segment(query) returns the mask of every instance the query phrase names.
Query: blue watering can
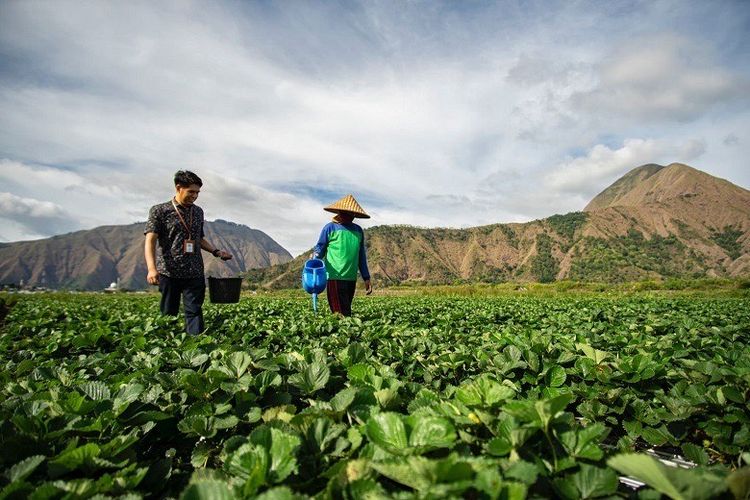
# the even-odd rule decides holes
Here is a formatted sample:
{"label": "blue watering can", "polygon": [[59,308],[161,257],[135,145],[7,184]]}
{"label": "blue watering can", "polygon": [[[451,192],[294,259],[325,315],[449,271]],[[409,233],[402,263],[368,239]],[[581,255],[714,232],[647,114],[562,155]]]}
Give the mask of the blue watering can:
{"label": "blue watering can", "polygon": [[314,312],[317,312],[317,295],[325,290],[327,282],[327,275],[324,261],[320,259],[310,259],[305,262],[302,274],[302,284],[303,288],[307,293],[312,294]]}

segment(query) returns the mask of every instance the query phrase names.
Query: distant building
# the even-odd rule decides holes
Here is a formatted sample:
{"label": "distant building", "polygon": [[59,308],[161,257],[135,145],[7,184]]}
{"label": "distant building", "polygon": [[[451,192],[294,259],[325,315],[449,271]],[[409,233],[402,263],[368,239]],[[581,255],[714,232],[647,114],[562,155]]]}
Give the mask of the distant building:
{"label": "distant building", "polygon": [[118,277],[116,282],[112,282],[109,286],[109,287],[102,289],[106,293],[112,293],[117,292],[120,288],[120,278]]}

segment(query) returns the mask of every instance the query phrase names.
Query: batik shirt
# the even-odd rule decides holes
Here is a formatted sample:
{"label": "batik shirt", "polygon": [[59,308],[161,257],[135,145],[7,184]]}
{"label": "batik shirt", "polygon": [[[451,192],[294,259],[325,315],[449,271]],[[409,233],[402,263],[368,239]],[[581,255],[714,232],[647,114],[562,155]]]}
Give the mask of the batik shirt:
{"label": "batik shirt", "polygon": [[[152,232],[157,234],[157,246],[156,259],[157,271],[161,274],[174,278],[195,278],[204,276],[204,266],[200,247],[200,243],[204,237],[203,225],[204,217],[202,209],[196,205],[184,206],[174,203],[170,201],[151,207],[148,220],[145,227],[144,234]],[[190,254],[184,253],[184,243],[188,236],[187,230],[175,211],[175,205],[180,212],[185,223],[190,226],[190,237],[194,242],[194,252]]]}
{"label": "batik shirt", "polygon": [[355,223],[343,224],[332,222],[324,226],[321,232],[319,240],[314,250],[314,255],[324,257],[327,273],[327,280],[339,280],[356,281],[358,270],[364,280],[369,280],[370,276],[367,264],[364,235],[362,228]]}

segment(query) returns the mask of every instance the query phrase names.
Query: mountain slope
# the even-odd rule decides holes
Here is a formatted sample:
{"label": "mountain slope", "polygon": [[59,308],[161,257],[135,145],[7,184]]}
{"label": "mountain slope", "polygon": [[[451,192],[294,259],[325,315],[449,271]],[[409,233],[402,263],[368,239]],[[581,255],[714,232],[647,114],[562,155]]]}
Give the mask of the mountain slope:
{"label": "mountain slope", "polygon": [[[8,243],[0,246],[0,283],[23,283],[40,286],[87,290],[99,290],[120,279],[120,286],[127,289],[146,289],[145,275],[143,222],[129,225],[104,226],[89,230],[75,232],[42,240]],[[265,233],[245,226],[221,220],[205,223],[206,238],[215,245],[232,253],[235,258],[225,263],[204,252],[206,275],[219,277],[236,276],[250,269],[284,263],[291,260],[291,255]]]}
{"label": "mountain slope", "polygon": [[[671,277],[726,276],[750,276],[750,191],[682,164],[664,166],[649,164],[632,170],[593,199],[582,212],[554,216],[522,224],[501,224],[465,229],[426,229],[403,226],[380,226],[367,229],[366,238],[370,271],[376,283],[443,283],[477,281],[537,280],[544,281],[567,279],[617,281]],[[275,288],[299,286],[299,275],[308,252],[287,264],[251,271],[248,276],[254,285]]]}
{"label": "mountain slope", "polygon": [[634,170],[616,182],[591,201],[584,210],[591,211],[618,206],[654,209],[661,209],[681,219],[690,219],[691,224],[719,230],[730,224],[747,224],[747,216],[750,209],[750,191],[685,165],[676,163],[665,167],[660,167],[650,175],[644,177],[624,190],[625,184],[620,182],[645,166]]}

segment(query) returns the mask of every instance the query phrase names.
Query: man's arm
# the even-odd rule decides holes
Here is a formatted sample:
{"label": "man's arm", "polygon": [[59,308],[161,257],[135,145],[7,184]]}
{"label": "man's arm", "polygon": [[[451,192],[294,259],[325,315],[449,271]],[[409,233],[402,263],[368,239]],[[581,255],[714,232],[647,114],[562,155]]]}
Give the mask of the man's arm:
{"label": "man's arm", "polygon": [[321,231],[318,241],[315,246],[313,250],[312,258],[322,258],[325,256],[327,248],[329,235],[331,231],[331,225],[327,224]]}
{"label": "man's arm", "polygon": [[366,294],[368,295],[372,293],[372,287],[369,270],[368,268],[366,255],[365,244],[364,232],[362,230],[362,238],[360,243],[359,256],[359,270],[362,277],[364,281],[365,285]]}
{"label": "man's arm", "polygon": [[204,237],[200,243],[201,248],[206,251],[217,257],[219,257],[223,260],[229,260],[233,258],[231,254],[225,251],[216,249],[213,245],[211,245]]}
{"label": "man's arm", "polygon": [[154,285],[158,285],[159,277],[156,265],[156,244],[158,237],[156,233],[152,232],[147,232],[145,236],[145,246],[144,251],[147,268],[148,269],[147,280],[148,284]]}

